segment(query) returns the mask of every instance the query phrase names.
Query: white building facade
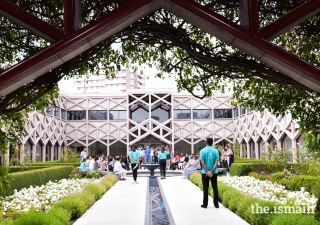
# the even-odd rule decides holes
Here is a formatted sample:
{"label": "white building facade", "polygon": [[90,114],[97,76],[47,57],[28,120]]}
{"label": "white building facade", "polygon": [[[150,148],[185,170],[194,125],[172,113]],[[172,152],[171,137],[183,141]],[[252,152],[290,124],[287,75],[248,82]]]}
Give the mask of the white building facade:
{"label": "white building facade", "polygon": [[125,155],[133,144],[144,145],[150,144],[151,146],[168,145],[179,153],[198,153],[205,145],[205,139],[209,137],[213,138],[214,143],[223,145],[237,141],[241,144],[241,156],[249,158],[260,158],[265,150],[265,143],[290,150],[294,150],[298,145],[302,146],[303,142],[297,125],[291,121],[290,114],[283,117],[276,117],[268,112],[258,112],[251,109],[233,108],[230,104],[232,96],[218,95],[201,100],[189,94],[175,93],[167,89],[129,89],[126,93],[110,94],[61,94],[56,103],[57,107],[49,106],[46,111],[46,115],[35,112],[29,114],[29,119],[24,138],[21,142],[21,148],[25,148],[25,155],[34,161],[42,161],[57,160],[64,146],[70,146],[80,151],[87,146],[90,155]]}
{"label": "white building facade", "polygon": [[129,69],[123,69],[116,72],[115,78],[110,79],[106,79],[106,75],[92,75],[89,77],[83,76],[76,80],[76,93],[104,93],[109,92],[107,93],[118,92],[126,92],[127,89],[141,89],[145,88],[145,75],[140,75],[142,74],[135,73]]}

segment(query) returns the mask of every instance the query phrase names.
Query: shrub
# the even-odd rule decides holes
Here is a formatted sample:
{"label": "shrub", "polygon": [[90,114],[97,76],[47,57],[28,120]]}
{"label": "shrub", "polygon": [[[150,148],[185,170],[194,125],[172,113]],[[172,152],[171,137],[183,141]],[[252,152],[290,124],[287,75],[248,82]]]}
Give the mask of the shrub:
{"label": "shrub", "polygon": [[301,214],[282,214],[284,215],[279,215],[272,221],[271,225],[310,225],[319,225],[320,223],[310,216]]}
{"label": "shrub", "polygon": [[40,186],[47,183],[47,182],[56,180],[60,180],[64,178],[68,178],[73,168],[74,167],[66,166],[59,166],[61,167],[56,167],[46,168],[34,170],[13,173],[11,174],[12,178],[12,180],[10,184],[10,188],[7,188],[5,194],[4,192],[0,193],[2,197],[3,196],[4,196],[12,194],[15,189],[18,191],[22,189],[23,188],[27,188],[31,186],[29,185],[36,186]]}
{"label": "shrub", "polygon": [[308,176],[304,175],[301,175],[297,176],[291,176],[288,181],[287,186],[288,189],[292,191],[297,191],[301,190],[301,187],[304,187],[306,191],[311,192],[312,192],[313,188],[316,184],[320,182],[320,178],[318,177]]}
{"label": "shrub", "polygon": [[10,166],[9,169],[9,173],[13,173],[27,171],[31,170],[40,169],[47,168],[47,166]]}
{"label": "shrub", "polygon": [[62,162],[53,163],[50,161],[46,162],[41,162],[33,163],[32,166],[37,167],[48,167],[63,166],[67,166],[78,167],[80,166],[80,162],[72,163],[60,163]]}
{"label": "shrub", "polygon": [[108,175],[106,175],[104,179],[108,180],[112,182],[114,184],[118,181],[118,177],[116,175],[112,174]]}
{"label": "shrub", "polygon": [[86,191],[85,191],[75,194],[77,198],[82,199],[87,207],[88,208],[92,206],[95,202],[96,201],[95,196],[95,195],[90,192]]}
{"label": "shrub", "polygon": [[251,164],[255,163],[262,164],[263,162],[263,160],[259,159],[242,158],[241,158],[236,158],[234,162],[235,163],[253,163]]}
{"label": "shrub", "polygon": [[43,213],[28,213],[23,216],[15,221],[14,224],[17,225],[65,225],[65,224],[59,221],[56,217],[51,214],[46,213],[42,212]]}
{"label": "shrub", "polygon": [[77,153],[76,149],[75,149],[68,147],[64,147],[62,151],[61,152],[60,157],[60,161],[62,162],[71,163],[80,162],[79,154]]}
{"label": "shrub", "polygon": [[85,177],[88,178],[99,178],[103,176],[102,172],[99,170],[94,170],[96,171],[91,171],[87,173]]}
{"label": "shrub", "polygon": [[86,175],[84,171],[80,171],[79,168],[74,168],[71,173],[69,177],[69,178],[80,179],[85,177]]}
{"label": "shrub", "polygon": [[107,188],[104,185],[100,184],[90,184],[84,187],[84,191],[86,191],[93,194],[94,195],[96,200],[100,199],[104,193],[105,193]]}
{"label": "shrub", "polygon": [[281,181],[285,178],[285,174],[282,172],[278,172],[272,175],[272,181],[273,183],[277,183],[281,184]]}
{"label": "shrub", "polygon": [[267,176],[261,175],[257,178],[262,181],[266,180],[270,180],[271,179]]}
{"label": "shrub", "polygon": [[113,184],[111,181],[107,180],[103,179],[105,180],[100,181],[102,182],[100,183],[106,187],[106,190],[108,190],[112,188]]}
{"label": "shrub", "polygon": [[54,208],[61,208],[67,210],[71,215],[71,219],[76,219],[80,218],[83,213],[87,210],[87,208],[84,202],[84,200],[77,198],[79,197],[74,196],[70,196],[56,203],[53,207]]}
{"label": "shrub", "polygon": [[251,172],[253,172],[253,169],[252,164],[246,163],[233,163],[231,167],[230,174],[230,175],[235,176],[246,176]]}
{"label": "shrub", "polygon": [[259,175],[255,172],[250,172],[248,175],[248,176],[253,177],[257,179],[258,179]]}
{"label": "shrub", "polygon": [[63,224],[69,224],[70,219],[71,217],[71,213],[65,209],[58,207],[54,207],[56,208],[52,208],[47,212],[50,216],[51,215],[55,217]]}

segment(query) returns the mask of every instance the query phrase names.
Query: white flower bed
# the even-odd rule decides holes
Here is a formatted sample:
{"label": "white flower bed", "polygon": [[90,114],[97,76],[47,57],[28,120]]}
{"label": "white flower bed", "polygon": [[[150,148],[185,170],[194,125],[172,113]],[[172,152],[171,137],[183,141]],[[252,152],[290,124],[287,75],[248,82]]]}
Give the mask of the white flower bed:
{"label": "white flower bed", "polygon": [[88,184],[99,183],[101,179],[63,179],[57,182],[52,182],[50,181],[45,185],[27,188],[24,188],[17,192],[16,189],[14,195],[9,196],[0,201],[0,206],[4,209],[3,213],[5,216],[7,212],[10,211],[28,212],[31,207],[37,211],[45,211],[51,208],[51,206],[62,198],[80,191]]}
{"label": "white flower bed", "polygon": [[234,176],[219,176],[218,180],[236,189],[240,192],[251,197],[260,199],[265,201],[269,201],[282,204],[293,204],[297,206],[304,206],[312,211],[316,207],[317,198],[312,195],[308,192],[306,192],[302,186],[301,191],[291,191],[285,190],[285,187],[279,184],[274,184],[270,181],[263,181],[247,176],[240,176],[242,177]]}

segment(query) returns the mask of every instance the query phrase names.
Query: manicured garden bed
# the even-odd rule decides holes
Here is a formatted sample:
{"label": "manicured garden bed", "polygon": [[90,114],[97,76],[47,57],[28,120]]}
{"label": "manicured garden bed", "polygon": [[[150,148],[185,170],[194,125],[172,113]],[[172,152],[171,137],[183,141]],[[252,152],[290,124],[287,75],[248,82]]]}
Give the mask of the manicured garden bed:
{"label": "manicured garden bed", "polygon": [[[218,187],[219,191],[219,201],[225,206],[252,225],[278,225],[282,224],[291,225],[320,225],[319,221],[315,220],[313,214],[293,213],[286,213],[288,214],[279,213],[279,209],[286,209],[293,206],[292,201],[290,201],[290,195],[288,191],[283,192],[283,189],[276,190],[275,197],[280,199],[279,204],[275,201],[268,201],[262,200],[268,196],[261,197],[265,193],[262,189],[256,193],[258,188],[253,188],[251,183],[253,178],[245,178],[249,181],[241,181],[243,185],[240,185],[233,180],[227,181],[228,177],[219,177]],[[190,180],[202,190],[203,188],[200,174],[192,174]],[[254,210],[258,207],[269,209],[268,213],[258,213]],[[277,196],[277,192],[283,195],[286,193],[286,197],[289,197],[289,199],[286,198],[285,204],[281,204],[285,201],[281,201],[281,195]],[[210,186],[209,194],[213,196],[212,186]],[[312,202],[315,200],[309,195],[308,201]],[[294,195],[295,199],[299,198],[296,192]],[[270,185],[269,192],[273,191]],[[257,180],[253,182],[262,182]],[[237,190],[235,187],[239,188],[241,190]],[[223,179],[226,179],[224,184]],[[305,192],[300,192],[305,194]]]}

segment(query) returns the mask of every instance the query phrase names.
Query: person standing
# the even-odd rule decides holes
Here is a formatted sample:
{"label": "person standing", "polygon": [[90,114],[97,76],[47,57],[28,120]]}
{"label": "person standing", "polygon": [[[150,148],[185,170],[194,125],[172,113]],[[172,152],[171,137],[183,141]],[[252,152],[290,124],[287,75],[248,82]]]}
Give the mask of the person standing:
{"label": "person standing", "polygon": [[217,181],[218,169],[217,164],[218,166],[219,155],[218,151],[214,148],[212,146],[213,142],[213,138],[207,138],[206,143],[206,147],[201,150],[200,153],[200,159],[202,166],[202,172],[203,194],[203,204],[200,206],[203,208],[207,208],[208,204],[208,197],[209,181],[211,181],[212,186],[214,195],[213,198],[214,207],[219,208],[218,197],[218,190]]}
{"label": "person standing", "polygon": [[147,146],[147,148],[144,152],[145,156],[146,164],[150,164],[150,160],[151,150],[150,151],[149,146]]}
{"label": "person standing", "polygon": [[165,147],[163,146],[162,145],[161,150],[158,154],[159,159],[160,163],[160,167],[161,179],[166,179],[166,160],[168,154],[169,154],[166,150],[165,152]]}
{"label": "person standing", "polygon": [[80,154],[80,159],[82,163],[83,161],[83,160],[87,158],[87,149],[86,146]]}
{"label": "person standing", "polygon": [[140,157],[140,153],[137,148],[137,145],[134,145],[132,150],[131,150],[129,154],[130,158],[131,166],[133,173],[133,177],[134,181],[133,184],[138,184],[137,179],[137,172],[139,165]]}
{"label": "person standing", "polygon": [[130,170],[130,165],[129,167],[130,163],[130,158],[128,154],[127,154],[124,160],[125,166],[126,164],[126,169],[129,170]]}
{"label": "person standing", "polygon": [[168,154],[166,160],[166,169],[169,170],[171,165],[172,151],[169,147],[169,149]]}

